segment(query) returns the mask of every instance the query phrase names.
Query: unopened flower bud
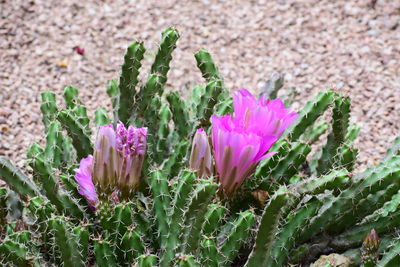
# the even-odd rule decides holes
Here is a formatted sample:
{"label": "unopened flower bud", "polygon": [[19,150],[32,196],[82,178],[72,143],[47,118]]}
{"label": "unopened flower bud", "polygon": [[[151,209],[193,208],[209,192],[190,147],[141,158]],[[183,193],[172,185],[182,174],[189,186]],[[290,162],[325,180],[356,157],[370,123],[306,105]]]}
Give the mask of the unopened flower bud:
{"label": "unopened flower bud", "polygon": [[207,135],[205,131],[201,128],[196,131],[195,137],[194,135],[193,141],[190,159],[190,168],[197,171],[200,177],[210,177],[212,174],[212,158],[211,151]]}
{"label": "unopened flower bud", "polygon": [[380,240],[375,229],[372,229],[367,235],[364,240],[361,249],[361,257],[364,264],[367,265],[365,264],[377,263],[379,259],[379,255],[378,251],[380,243]]}

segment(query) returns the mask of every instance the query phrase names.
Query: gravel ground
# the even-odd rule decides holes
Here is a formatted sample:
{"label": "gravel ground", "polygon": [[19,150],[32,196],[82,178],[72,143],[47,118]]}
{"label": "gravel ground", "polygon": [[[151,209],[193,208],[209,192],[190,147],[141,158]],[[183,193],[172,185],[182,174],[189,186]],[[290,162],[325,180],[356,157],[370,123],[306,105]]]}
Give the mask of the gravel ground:
{"label": "gravel ground", "polygon": [[[10,157],[17,165],[22,166],[27,147],[33,142],[43,140],[43,129],[40,112],[40,92],[44,90],[55,90],[61,95],[64,86],[73,85],[80,88],[80,95],[93,113],[94,108],[111,105],[104,90],[107,80],[117,77],[125,48],[134,39],[143,40],[148,50],[145,67],[146,71],[156,50],[161,31],[169,26],[174,25],[180,30],[181,37],[174,55],[168,86],[177,90],[186,90],[188,84],[203,82],[196,66],[193,53],[203,47],[212,53],[230,89],[239,89],[245,87],[254,92],[260,91],[273,70],[285,73],[286,87],[295,86],[299,94],[293,108],[298,109],[308,99],[319,91],[328,87],[334,87],[351,96],[353,107],[353,120],[363,126],[358,143],[360,149],[359,166],[376,163],[400,130],[400,4],[399,0],[375,1],[318,0],[288,1],[238,1],[155,1],[151,0],[129,1],[113,0],[93,1],[0,0],[0,103],[0,155]],[[76,45],[86,49],[83,57],[73,50]]]}

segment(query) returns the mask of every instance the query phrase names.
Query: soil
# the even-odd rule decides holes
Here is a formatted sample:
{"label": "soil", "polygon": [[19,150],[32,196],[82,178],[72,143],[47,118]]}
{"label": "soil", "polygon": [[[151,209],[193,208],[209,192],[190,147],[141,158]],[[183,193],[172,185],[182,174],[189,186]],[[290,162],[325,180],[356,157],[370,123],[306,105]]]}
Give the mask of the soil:
{"label": "soil", "polygon": [[143,40],[147,49],[142,78],[146,74],[157,47],[161,32],[169,26],[176,26],[181,34],[169,75],[168,87],[181,91],[191,90],[193,84],[203,82],[192,54],[203,47],[213,54],[228,87],[233,91],[244,87],[254,92],[260,92],[273,71],[285,73],[285,87],[295,86],[298,95],[292,108],[299,110],[306,100],[325,88],[333,87],[351,96],[353,121],[363,126],[357,144],[360,149],[359,167],[377,163],[400,130],[400,2],[388,0],[358,1],[336,0],[272,1],[262,0],[256,1],[238,0],[226,1],[196,0],[189,1],[149,0],[127,1],[117,0],[91,1],[0,0],[0,156],[9,157],[16,165],[23,167],[27,147],[33,142],[43,142],[43,128],[40,111],[40,91],[53,90],[59,94],[58,102],[62,103],[61,94],[65,85],[72,85],[80,88],[80,95],[92,115],[95,108],[106,106],[110,110],[110,101],[105,92],[107,80],[118,77],[125,48],[135,39]]}

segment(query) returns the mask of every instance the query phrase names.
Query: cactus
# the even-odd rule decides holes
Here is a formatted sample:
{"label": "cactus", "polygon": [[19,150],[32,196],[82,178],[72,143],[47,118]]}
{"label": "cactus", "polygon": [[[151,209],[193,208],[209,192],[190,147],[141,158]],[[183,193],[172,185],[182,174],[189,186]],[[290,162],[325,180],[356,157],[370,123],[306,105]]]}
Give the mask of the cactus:
{"label": "cactus", "polygon": [[[124,123],[128,121],[132,107],[132,103],[136,94],[135,88],[138,82],[139,71],[145,50],[143,43],[139,42],[135,42],[127,48],[127,51],[125,55],[118,87],[119,91],[117,103],[116,105],[117,109],[118,119]],[[112,92],[111,93],[113,84],[112,83],[110,90],[110,94],[114,95],[116,93]]]}
{"label": "cactus", "polygon": [[285,188],[280,188],[270,200],[264,209],[260,224],[259,225],[256,240],[253,249],[245,266],[251,267],[253,266],[262,265],[267,266],[267,261],[272,251],[270,250],[276,234],[278,233],[279,220],[281,219],[282,215],[283,207],[288,204],[291,200],[292,196]]}
{"label": "cactus", "polygon": [[[172,57],[179,35],[175,28],[168,28],[163,34],[153,63],[145,80],[139,82],[141,63],[146,49],[141,42],[134,42],[126,52],[119,81],[112,80],[108,83],[107,92],[111,99],[111,108],[97,108],[93,119],[78,94],[78,89],[71,86],[64,87],[64,107],[58,107],[55,93],[48,91],[42,93],[41,109],[45,132],[44,144],[33,143],[27,151],[28,164],[25,174],[4,158],[0,158],[0,177],[7,185],[0,185],[0,262],[7,266],[205,266],[283,266],[294,264],[307,266],[322,254],[329,252],[342,253],[353,258],[358,265],[397,266],[399,261],[400,185],[399,137],[380,163],[360,173],[352,173],[358,152],[354,144],[360,128],[350,122],[350,99],[330,89],[321,92],[306,104],[290,127],[281,119],[272,118],[271,147],[265,151],[251,149],[264,143],[258,142],[244,145],[238,136],[252,127],[260,127],[261,121],[247,123],[252,114],[270,103],[264,98],[257,101],[257,109],[246,105],[241,111],[235,101],[235,107],[211,54],[204,50],[197,51],[195,58],[205,83],[195,86],[190,100],[175,91],[165,90]],[[231,125],[241,129],[229,132],[229,145],[218,144],[224,138],[213,120],[235,109],[233,117],[243,115],[242,123]],[[201,142],[208,152],[207,174],[189,160],[192,145],[199,142],[194,136],[199,130],[202,134]],[[269,80],[270,97],[275,99],[284,79],[279,76]],[[379,248],[370,239],[362,240],[374,228],[381,237]],[[104,138],[94,147],[92,142],[98,129]],[[119,119],[127,126],[126,134],[117,126]],[[255,139],[266,137],[256,131],[248,135]],[[147,134],[133,134],[139,127]],[[233,155],[231,148],[237,145],[239,149]],[[284,106],[277,98],[271,103]],[[107,111],[113,112],[113,119],[108,118]],[[316,143],[325,142],[319,151]],[[260,157],[250,160],[252,152]],[[135,174],[135,183],[128,183]],[[218,151],[223,155],[217,159]],[[207,134],[212,135],[209,143]],[[139,141],[144,136],[148,139]]]}

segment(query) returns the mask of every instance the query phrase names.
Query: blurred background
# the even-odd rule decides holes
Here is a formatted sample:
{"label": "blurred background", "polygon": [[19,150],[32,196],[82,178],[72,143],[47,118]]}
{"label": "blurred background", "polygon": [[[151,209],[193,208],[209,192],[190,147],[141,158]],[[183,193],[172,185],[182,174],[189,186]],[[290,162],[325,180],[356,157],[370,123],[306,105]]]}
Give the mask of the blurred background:
{"label": "blurred background", "polygon": [[135,39],[144,41],[147,50],[141,78],[147,74],[163,30],[170,26],[176,26],[182,36],[174,53],[167,86],[173,90],[178,90],[188,93],[195,83],[203,82],[200,73],[197,69],[193,53],[202,48],[211,52],[230,90],[246,88],[255,93],[261,92],[273,71],[285,74],[285,88],[295,87],[297,94],[293,108],[298,111],[305,102],[319,91],[331,87],[351,96],[353,108],[353,120],[362,126],[357,145],[360,149],[359,167],[372,164],[379,160],[396,135],[400,134],[400,0],[372,0],[350,1],[345,0],[259,1],[236,0],[226,1],[185,1],[153,0],[125,1],[119,0],[91,1],[65,0],[61,1],[37,0],[0,0],[0,156],[10,157],[15,164],[22,167],[28,145],[35,141],[41,141],[44,135],[40,112],[40,91],[53,90],[58,92],[60,101],[64,85],[71,85],[79,88],[80,95],[92,115],[95,108],[102,106],[110,108],[111,104],[105,92],[107,81],[118,76],[125,49]]}

